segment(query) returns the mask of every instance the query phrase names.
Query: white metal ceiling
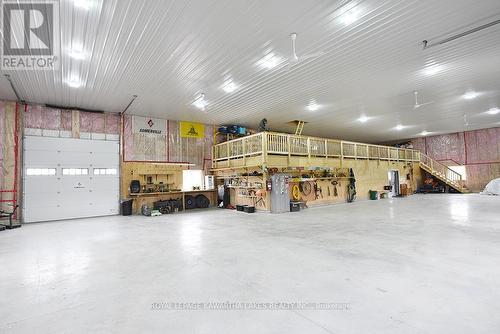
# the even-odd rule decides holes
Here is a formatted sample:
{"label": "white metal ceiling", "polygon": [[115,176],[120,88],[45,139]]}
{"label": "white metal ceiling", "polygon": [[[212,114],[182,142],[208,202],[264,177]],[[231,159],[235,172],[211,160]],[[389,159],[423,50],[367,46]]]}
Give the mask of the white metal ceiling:
{"label": "white metal ceiling", "polygon": [[[500,17],[500,2],[496,0],[367,0],[363,1],[245,0],[171,0],[91,0],[87,9],[75,5],[74,0],[61,0],[61,66],[58,72],[28,71],[10,73],[21,97],[27,101],[110,111],[122,111],[134,95],[139,95],[127,113],[219,124],[236,123],[255,127],[260,119],[266,117],[273,130],[292,130],[287,122],[296,119],[308,121],[304,133],[314,135],[373,142],[412,137],[423,131],[440,133],[500,125],[500,116],[485,113],[489,108],[500,107],[500,24],[440,46],[423,50],[421,40],[438,40]],[[269,51],[285,60],[290,54],[290,32],[298,32],[297,46],[299,55],[314,52],[326,52],[321,57],[304,61],[289,69],[285,62],[269,70],[257,64]],[[205,93],[208,105],[204,113],[191,105],[199,93]],[[414,89],[418,91],[421,102],[436,101],[416,110],[412,109]],[[68,52],[83,45],[85,59],[73,59]],[[221,87],[229,77],[239,86],[230,94]],[[422,69],[436,63],[440,71],[433,75],[424,75]],[[481,93],[475,100],[466,100],[461,96],[470,89]],[[78,88],[69,87],[67,81],[77,79],[83,84]],[[312,100],[320,107],[314,112],[305,109]],[[354,15],[358,20],[346,23],[346,15]],[[12,94],[1,89],[1,98],[9,98]],[[363,115],[369,118],[364,124],[358,120]],[[405,126],[401,131],[393,129],[399,124]]]}

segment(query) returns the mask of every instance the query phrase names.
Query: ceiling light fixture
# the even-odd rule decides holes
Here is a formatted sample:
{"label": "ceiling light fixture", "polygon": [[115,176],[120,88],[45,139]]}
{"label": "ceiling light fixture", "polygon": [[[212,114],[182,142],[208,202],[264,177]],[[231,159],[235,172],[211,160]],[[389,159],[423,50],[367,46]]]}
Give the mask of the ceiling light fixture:
{"label": "ceiling light fixture", "polygon": [[473,91],[470,91],[466,92],[463,96],[464,99],[470,100],[475,98],[479,96],[480,94],[477,92]]}
{"label": "ceiling light fixture", "polygon": [[72,57],[74,59],[78,60],[82,60],[86,58],[85,52],[72,49],[71,51],[70,49],[69,56]]}
{"label": "ceiling light fixture", "polygon": [[206,107],[208,104],[206,100],[205,99],[205,94],[203,93],[201,93],[197,99],[192,103],[193,105],[194,106],[203,111],[205,111]]}
{"label": "ceiling light fixture", "polygon": [[362,116],[358,119],[358,120],[363,123],[366,123],[369,119],[370,118],[364,115]]}
{"label": "ceiling light fixture", "polygon": [[88,10],[92,7],[93,3],[93,1],[89,0],[74,0],[73,2],[75,6],[75,7],[83,9]]}
{"label": "ceiling light fixture", "polygon": [[350,9],[343,13],[339,18],[341,22],[345,25],[349,25],[353,23],[359,19],[358,15],[354,9]]}
{"label": "ceiling light fixture", "polygon": [[306,106],[306,109],[312,112],[317,111],[320,107],[319,105],[314,102],[311,102],[310,104]]}
{"label": "ceiling light fixture", "polygon": [[268,53],[268,54],[258,61],[258,65],[262,67],[267,69],[271,69],[275,67],[281,62],[281,58],[277,56],[272,52]]}
{"label": "ceiling light fixture", "polygon": [[404,126],[401,124],[399,124],[394,128],[398,131],[400,131],[404,129]]}
{"label": "ceiling light fixture", "polygon": [[494,108],[492,108],[487,111],[488,114],[495,115],[500,113],[500,109],[496,107]]}
{"label": "ceiling light fixture", "polygon": [[427,76],[432,76],[442,71],[443,69],[443,67],[439,65],[435,64],[425,67],[422,71],[422,75],[423,74]]}
{"label": "ceiling light fixture", "polygon": [[225,92],[230,93],[236,90],[239,87],[231,80],[233,79],[230,79],[226,80],[222,87],[222,88]]}
{"label": "ceiling light fixture", "polygon": [[72,79],[68,81],[67,80],[67,85],[72,88],[78,88],[82,85],[80,80],[76,79]]}

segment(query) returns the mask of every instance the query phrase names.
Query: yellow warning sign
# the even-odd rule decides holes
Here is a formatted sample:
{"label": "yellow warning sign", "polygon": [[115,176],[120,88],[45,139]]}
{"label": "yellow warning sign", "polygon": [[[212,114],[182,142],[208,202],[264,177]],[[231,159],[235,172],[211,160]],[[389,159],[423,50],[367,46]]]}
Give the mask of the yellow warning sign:
{"label": "yellow warning sign", "polygon": [[199,123],[185,122],[181,121],[180,124],[180,129],[181,137],[186,138],[204,138],[205,134],[204,124]]}

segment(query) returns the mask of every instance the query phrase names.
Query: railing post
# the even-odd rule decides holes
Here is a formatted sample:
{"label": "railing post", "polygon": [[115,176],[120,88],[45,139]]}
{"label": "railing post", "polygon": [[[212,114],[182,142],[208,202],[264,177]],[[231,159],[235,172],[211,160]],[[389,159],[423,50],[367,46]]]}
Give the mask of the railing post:
{"label": "railing post", "polygon": [[290,163],[291,157],[291,143],[290,136],[288,133],[287,138],[287,145],[288,159],[288,163]]}
{"label": "railing post", "polygon": [[344,150],[344,144],[343,146],[344,142],[342,141],[340,141],[340,168],[342,168],[343,164],[344,152],[343,154]]}
{"label": "railing post", "polygon": [[263,165],[266,163],[267,159],[267,132],[262,132],[262,163]]}
{"label": "railing post", "polygon": [[311,159],[310,150],[310,139],[308,136],[306,143],[307,141],[307,152],[308,158],[308,162],[309,164]]}
{"label": "railing post", "polygon": [[246,165],[246,150],[247,138],[243,137],[242,142],[242,147],[243,145],[242,149],[243,159],[244,165]]}

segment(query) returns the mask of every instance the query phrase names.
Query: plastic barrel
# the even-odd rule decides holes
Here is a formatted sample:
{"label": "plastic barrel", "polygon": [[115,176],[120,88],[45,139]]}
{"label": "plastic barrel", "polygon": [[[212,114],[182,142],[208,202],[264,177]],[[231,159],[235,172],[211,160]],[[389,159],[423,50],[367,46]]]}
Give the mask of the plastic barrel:
{"label": "plastic barrel", "polygon": [[373,190],[371,190],[369,191],[370,199],[371,200],[377,200],[378,198],[378,192]]}
{"label": "plastic barrel", "polygon": [[121,208],[122,214],[123,216],[127,216],[132,215],[132,206],[133,200],[131,199],[127,199],[129,200],[123,200],[121,203]]}

